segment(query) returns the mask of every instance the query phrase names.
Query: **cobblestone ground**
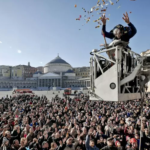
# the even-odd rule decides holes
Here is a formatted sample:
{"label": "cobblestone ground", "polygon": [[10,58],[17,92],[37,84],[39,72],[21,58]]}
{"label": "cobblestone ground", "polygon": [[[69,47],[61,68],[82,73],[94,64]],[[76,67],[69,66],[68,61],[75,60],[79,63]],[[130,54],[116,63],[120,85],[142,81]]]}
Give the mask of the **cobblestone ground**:
{"label": "cobblestone ground", "polygon": [[[63,92],[65,91],[62,90],[60,91],[33,91],[36,95],[40,96],[44,95],[48,97],[47,98],[50,100],[53,98],[51,97],[55,97],[55,95],[57,95],[62,98],[63,98]],[[0,91],[0,99],[2,97],[6,97],[7,94],[9,97],[12,96],[12,91]],[[81,91],[84,93],[88,93],[88,91]],[[73,95],[69,96],[72,98],[75,96]],[[71,92],[74,93],[74,91]]]}

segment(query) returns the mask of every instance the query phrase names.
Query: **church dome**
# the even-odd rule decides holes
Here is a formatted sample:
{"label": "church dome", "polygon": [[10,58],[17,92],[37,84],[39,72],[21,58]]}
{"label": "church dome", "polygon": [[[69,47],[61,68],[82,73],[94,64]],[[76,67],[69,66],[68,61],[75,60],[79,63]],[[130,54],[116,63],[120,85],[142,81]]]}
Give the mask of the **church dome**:
{"label": "church dome", "polygon": [[58,63],[61,64],[59,63],[64,64],[69,64],[67,62],[58,56],[57,57],[45,65],[45,66],[49,66],[47,65],[54,63]]}
{"label": "church dome", "polygon": [[41,71],[37,71],[33,74],[42,74],[42,72]]}
{"label": "church dome", "polygon": [[72,69],[71,65],[61,58],[62,57],[57,56],[56,58],[52,60],[48,63],[45,65],[44,69],[44,73],[51,72],[66,72],[68,70],[72,70]]}

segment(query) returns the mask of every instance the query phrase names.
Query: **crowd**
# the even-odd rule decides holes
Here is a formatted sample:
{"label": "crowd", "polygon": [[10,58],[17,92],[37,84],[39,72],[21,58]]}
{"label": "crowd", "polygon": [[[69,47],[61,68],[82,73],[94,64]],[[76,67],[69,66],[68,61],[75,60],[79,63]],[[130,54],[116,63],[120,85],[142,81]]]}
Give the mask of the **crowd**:
{"label": "crowd", "polygon": [[68,97],[60,98],[57,96],[50,101],[49,102],[45,96],[40,97],[35,95],[36,96],[28,95],[20,95],[8,98],[8,96],[0,99],[0,140],[1,150],[101,150],[137,150],[139,146],[140,140],[140,128],[142,129],[141,148],[144,150],[150,150],[150,125],[149,121],[150,117],[150,107],[148,103],[144,103],[143,112],[143,118],[141,118],[140,110],[141,106],[140,100],[131,101],[114,103],[115,102],[108,102],[100,101],[94,102],[88,100],[88,96],[82,96],[80,101],[76,99],[72,99]]}

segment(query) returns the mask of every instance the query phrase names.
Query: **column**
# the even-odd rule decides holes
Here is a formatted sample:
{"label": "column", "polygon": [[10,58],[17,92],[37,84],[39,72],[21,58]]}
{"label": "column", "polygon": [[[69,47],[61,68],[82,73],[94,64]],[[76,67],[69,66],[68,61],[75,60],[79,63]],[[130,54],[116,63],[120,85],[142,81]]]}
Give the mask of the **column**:
{"label": "column", "polygon": [[43,79],[43,87],[45,87],[45,79]]}
{"label": "column", "polygon": [[51,86],[52,78],[51,80],[50,78],[49,83],[50,88]]}
{"label": "column", "polygon": [[55,79],[53,79],[53,87],[55,87]]}
{"label": "column", "polygon": [[36,87],[39,87],[40,83],[40,79],[38,78],[37,77]]}
{"label": "column", "polygon": [[56,87],[58,87],[58,79],[56,79]]}
{"label": "column", "polygon": [[50,86],[50,78],[48,81],[48,86]]}
{"label": "column", "polygon": [[58,79],[58,85],[60,88],[60,79]]}
{"label": "column", "polygon": [[55,79],[55,87],[57,87],[57,79]]}
{"label": "column", "polygon": [[59,79],[57,79],[57,87],[59,87]]}
{"label": "column", "polygon": [[53,87],[53,79],[51,79],[51,87]]}
{"label": "column", "polygon": [[47,79],[44,79],[44,87],[46,87],[46,85]]}
{"label": "column", "polygon": [[56,79],[54,79],[54,87],[56,87]]}
{"label": "column", "polygon": [[61,78],[60,79],[60,87],[62,87],[62,81],[63,83],[62,78],[62,71],[60,74]]}
{"label": "column", "polygon": [[43,87],[45,87],[45,79],[43,79]]}
{"label": "column", "polygon": [[42,79],[42,87],[44,87],[44,79]]}

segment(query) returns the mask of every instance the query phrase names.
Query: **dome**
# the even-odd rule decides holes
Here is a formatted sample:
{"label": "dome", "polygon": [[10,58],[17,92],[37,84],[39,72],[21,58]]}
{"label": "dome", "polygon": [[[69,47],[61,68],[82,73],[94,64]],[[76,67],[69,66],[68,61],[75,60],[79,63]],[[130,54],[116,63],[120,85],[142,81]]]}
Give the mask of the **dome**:
{"label": "dome", "polygon": [[56,58],[52,60],[48,63],[45,65],[44,69],[44,73],[51,72],[65,72],[69,70],[73,70],[71,66],[71,65],[61,58],[62,57],[57,56]]}
{"label": "dome", "polygon": [[67,62],[58,56],[57,57],[45,65],[46,66],[50,64],[55,63],[68,64]]}
{"label": "dome", "polygon": [[42,74],[42,72],[41,71],[37,71],[33,74]]}
{"label": "dome", "polygon": [[74,73],[74,71],[70,69],[65,72],[66,73]]}

